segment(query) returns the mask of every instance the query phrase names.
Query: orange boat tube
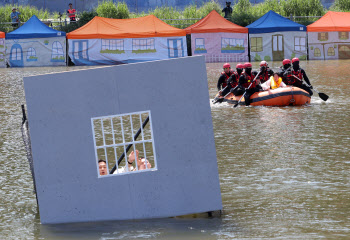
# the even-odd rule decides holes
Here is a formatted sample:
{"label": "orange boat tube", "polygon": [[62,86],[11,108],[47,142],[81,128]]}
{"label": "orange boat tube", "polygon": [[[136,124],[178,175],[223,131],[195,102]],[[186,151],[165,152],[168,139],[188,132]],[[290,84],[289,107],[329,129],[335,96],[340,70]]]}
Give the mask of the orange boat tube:
{"label": "orange boat tube", "polygon": [[[292,86],[288,86],[284,88],[279,88],[271,90],[271,89],[255,93],[251,97],[251,104],[249,105],[256,106],[298,106],[307,104],[311,103],[311,97],[308,92],[304,90],[297,87]],[[231,93],[224,97],[226,98],[222,101],[231,104],[236,104],[242,96],[236,96]],[[243,98],[239,105],[245,105],[244,98]],[[218,99],[222,98],[217,95],[214,100],[214,102]]]}

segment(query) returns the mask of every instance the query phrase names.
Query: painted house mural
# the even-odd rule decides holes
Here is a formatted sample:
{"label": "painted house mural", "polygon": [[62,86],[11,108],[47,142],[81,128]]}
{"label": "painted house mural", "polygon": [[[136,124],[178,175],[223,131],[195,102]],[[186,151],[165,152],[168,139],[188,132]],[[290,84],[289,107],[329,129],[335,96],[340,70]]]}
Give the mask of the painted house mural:
{"label": "painted house mural", "polygon": [[206,17],[185,29],[187,34],[191,34],[191,47],[192,55],[204,55],[206,59],[206,62],[244,62],[248,61],[248,29],[235,24],[229,21],[224,18],[214,10],[206,16]]}
{"label": "painted house mural", "polygon": [[42,66],[59,66],[66,65],[66,46],[65,33],[58,31],[47,26],[43,23],[34,15],[34,16],[27,21],[24,25],[12,32],[6,34],[6,46],[7,50],[6,55],[6,60],[10,67],[19,67]]}
{"label": "painted house mural", "polygon": [[246,27],[249,29],[250,55],[251,61],[259,61],[263,60],[268,61],[279,61],[287,58],[291,59],[297,57],[302,60],[307,60],[307,43],[306,28],[305,26],[294,22],[272,11],[270,11],[251,24]]}
{"label": "painted house mural", "polygon": [[308,37],[309,59],[312,60],[343,59],[350,59],[350,40],[349,36],[350,28],[350,12],[336,12],[328,11],[324,16],[314,23],[307,26]]}
{"label": "painted house mural", "polygon": [[43,23],[34,15],[22,26],[14,31],[6,34],[6,60],[10,67],[27,67],[50,66],[62,66],[66,65],[66,33],[64,32],[58,31],[47,26]]}
{"label": "painted house mural", "polygon": [[82,27],[67,34],[69,46],[69,55],[75,65],[102,65],[130,63],[175,58],[187,56],[186,35],[186,31],[170,26],[152,15],[131,19],[112,19],[96,17]]}

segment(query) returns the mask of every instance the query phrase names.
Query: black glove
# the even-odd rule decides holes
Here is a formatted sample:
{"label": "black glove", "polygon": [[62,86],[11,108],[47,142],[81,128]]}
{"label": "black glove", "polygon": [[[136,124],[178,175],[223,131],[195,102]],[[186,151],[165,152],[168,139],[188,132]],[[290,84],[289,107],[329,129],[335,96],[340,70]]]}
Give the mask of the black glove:
{"label": "black glove", "polygon": [[311,90],[312,88],[313,90],[313,86],[311,85],[309,85]]}

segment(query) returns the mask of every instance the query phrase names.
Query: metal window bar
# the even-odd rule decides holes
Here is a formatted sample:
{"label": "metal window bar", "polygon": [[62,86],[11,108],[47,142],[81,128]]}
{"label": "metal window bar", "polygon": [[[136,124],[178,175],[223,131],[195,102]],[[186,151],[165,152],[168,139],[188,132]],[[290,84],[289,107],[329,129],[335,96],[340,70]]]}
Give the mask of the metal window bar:
{"label": "metal window bar", "polygon": [[[157,168],[156,158],[155,155],[156,157],[155,150],[155,145],[153,141],[153,136],[152,132],[153,134],[153,129],[152,124],[148,125],[150,126],[150,130],[152,142],[153,151],[154,161],[154,168]],[[149,111],[149,118],[151,118],[151,114]],[[146,158],[146,154],[145,152],[145,156]]]}
{"label": "metal window bar", "polygon": [[[116,144],[115,141],[115,136],[113,124],[113,118],[111,118],[111,126],[113,139],[113,143],[114,145]],[[116,155],[117,156],[118,156],[116,148],[116,146],[112,147],[114,148],[115,160],[117,161]],[[119,172],[119,168],[118,164],[116,164],[117,166],[117,172]]]}
{"label": "metal window bar", "polygon": [[99,174],[99,170],[98,159],[99,161],[97,151],[96,137],[94,125],[93,120],[92,118],[91,120],[93,135],[93,140],[95,148],[95,158],[97,162],[96,161],[97,167],[97,172],[98,176],[100,176]]}
{"label": "metal window bar", "polygon": [[[133,143],[134,155],[134,160],[136,168],[136,170],[138,170],[138,166],[137,161],[138,160],[136,156],[136,148],[134,143]],[[130,113],[129,118],[130,118],[131,134],[132,138],[133,142],[134,142],[133,135],[134,137],[133,129],[133,125],[132,116]],[[125,153],[125,157],[127,155],[126,151]]]}
{"label": "metal window bar", "polygon": [[[126,145],[133,145],[134,151],[136,153],[136,144],[143,143],[143,150],[145,154],[145,159],[147,160],[146,146],[145,143],[151,143],[153,147],[153,154],[155,154],[155,148],[153,140],[153,131],[151,125],[150,128],[151,139],[145,139],[144,132],[144,123],[142,123],[142,114],[145,113],[149,114],[145,122],[150,119],[150,112],[138,112],[138,113],[126,114],[115,116],[108,116],[93,118],[91,119],[93,128],[94,141],[95,149],[95,156],[98,160],[98,156],[97,149],[103,149],[105,154],[107,164],[108,162],[107,148],[112,147],[114,148],[115,159],[117,159],[117,152],[116,148],[119,146],[122,146],[124,150],[123,154],[124,154],[126,162],[126,166],[128,169],[128,163],[127,165],[128,158],[126,154],[127,150]],[[138,114],[141,125],[140,129],[137,134],[141,134],[141,140],[137,141],[134,135],[131,141],[126,141],[122,116],[129,116],[131,127],[131,132],[133,136],[134,134],[132,116]],[[113,144],[106,145],[106,140],[105,131],[104,127],[103,120],[108,118],[110,119],[113,138]],[[94,126],[94,120],[100,120],[103,140],[103,146],[97,146],[96,139],[96,134]],[[117,143],[115,136],[115,130],[113,124],[113,117],[119,117],[121,125],[121,129],[122,143]],[[154,168],[158,167],[157,166],[156,160],[154,156]],[[136,166],[136,170],[140,169],[137,163],[137,158],[135,164]],[[120,169],[116,169],[118,174]],[[146,169],[149,169],[147,165],[146,163]],[[107,169],[109,173],[108,163]],[[115,164],[118,165],[118,163]]]}
{"label": "metal window bar", "polygon": [[102,133],[103,141],[105,156],[107,171],[108,173],[109,171],[109,167],[108,160],[107,151],[105,146],[106,146],[105,138],[104,127],[103,123],[103,119],[101,117],[101,121],[100,119],[101,123]]}
{"label": "metal window bar", "polygon": [[[147,159],[146,154],[147,156],[145,148],[144,135],[143,129],[141,126],[141,133],[143,144],[143,150],[145,155],[145,159]],[[142,123],[142,117],[140,113],[139,115],[140,125],[142,126],[143,121]],[[146,169],[148,169],[147,163],[146,165]]]}
{"label": "metal window bar", "polygon": [[[125,140],[124,129],[123,125],[123,121],[122,116],[120,116],[121,124],[122,137],[123,141],[124,156],[125,158],[125,169],[126,167],[129,171],[128,164],[127,164],[128,162],[128,158],[126,153]],[[115,164],[118,165],[118,163]],[[117,159],[117,156],[116,157]]]}

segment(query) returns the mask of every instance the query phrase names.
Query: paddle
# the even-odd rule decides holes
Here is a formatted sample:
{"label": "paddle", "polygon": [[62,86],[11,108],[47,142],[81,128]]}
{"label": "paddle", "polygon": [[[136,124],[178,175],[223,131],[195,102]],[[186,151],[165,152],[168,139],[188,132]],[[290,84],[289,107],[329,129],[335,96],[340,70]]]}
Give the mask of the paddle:
{"label": "paddle", "polygon": [[[324,101],[328,101],[326,100],[330,97],[324,93],[322,93],[318,91],[315,89],[313,89],[314,91],[318,93],[320,98]],[[301,79],[294,75],[292,75],[292,76],[302,82],[303,82]],[[305,82],[304,83],[307,87],[311,88],[311,86]]]}
{"label": "paddle", "polygon": [[257,75],[256,75],[254,79],[248,87],[245,91],[241,98],[239,100],[234,106],[234,108],[238,106],[238,105],[241,101],[245,95],[247,90],[248,89],[249,89],[254,82],[257,78],[259,75],[261,71],[259,71]]}
{"label": "paddle", "polygon": [[[119,167],[119,165],[125,156],[125,152],[126,154],[129,150],[133,145],[134,144],[129,144],[126,149],[119,158],[116,165],[114,166],[110,172],[110,174],[113,174],[115,172],[117,164],[118,164]],[[140,134],[142,130],[145,127],[149,120],[149,115],[145,120],[142,125],[134,136],[134,142]]]}
{"label": "paddle", "polygon": [[226,97],[235,90],[238,86],[238,84],[235,88],[231,89],[230,90],[225,96],[222,97],[224,98],[217,98],[215,102],[212,103],[214,104],[218,102],[221,103],[224,101],[225,97]]}
{"label": "paddle", "polygon": [[[213,100],[213,104],[218,103],[216,102],[220,102],[220,103],[224,100],[220,101],[222,99],[218,97],[217,97]],[[225,88],[218,92],[220,93],[224,91],[228,86],[228,84]]]}

